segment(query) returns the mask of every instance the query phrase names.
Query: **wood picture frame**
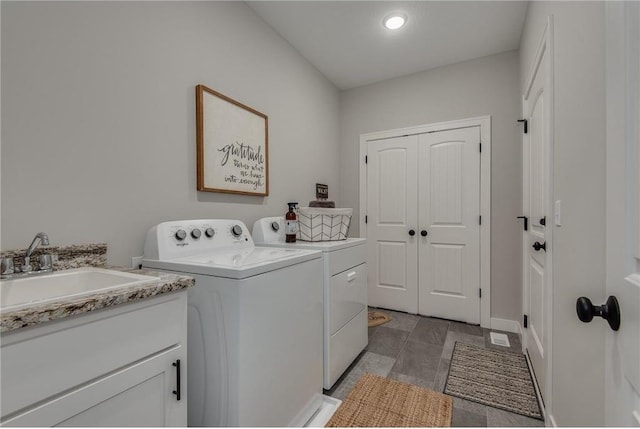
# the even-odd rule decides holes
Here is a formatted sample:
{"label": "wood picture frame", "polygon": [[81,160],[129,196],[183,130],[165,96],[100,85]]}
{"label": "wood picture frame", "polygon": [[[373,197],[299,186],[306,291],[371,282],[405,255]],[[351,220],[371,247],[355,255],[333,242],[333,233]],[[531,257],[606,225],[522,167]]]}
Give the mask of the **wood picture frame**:
{"label": "wood picture frame", "polygon": [[268,151],[268,116],[233,99],[203,85],[196,85],[197,173],[197,191],[216,192],[260,196],[269,196]]}

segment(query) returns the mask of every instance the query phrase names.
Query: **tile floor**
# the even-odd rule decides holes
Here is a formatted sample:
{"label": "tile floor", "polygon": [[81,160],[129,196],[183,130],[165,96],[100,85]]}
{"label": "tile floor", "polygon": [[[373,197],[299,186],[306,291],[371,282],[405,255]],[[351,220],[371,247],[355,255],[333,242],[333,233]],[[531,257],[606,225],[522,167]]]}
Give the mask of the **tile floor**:
{"label": "tile floor", "polygon": [[[369,328],[369,343],[367,347],[345,373],[326,394],[343,400],[364,372],[368,372],[442,392],[444,388],[455,341],[459,341],[490,348],[504,349],[504,347],[491,345],[489,336],[490,330],[475,326],[457,322],[419,316],[394,311],[382,310],[391,314],[392,321],[374,328]],[[454,404],[451,426],[506,427],[545,426],[542,421],[523,416],[459,398],[453,396]],[[512,350],[521,351],[520,335],[507,333]]]}

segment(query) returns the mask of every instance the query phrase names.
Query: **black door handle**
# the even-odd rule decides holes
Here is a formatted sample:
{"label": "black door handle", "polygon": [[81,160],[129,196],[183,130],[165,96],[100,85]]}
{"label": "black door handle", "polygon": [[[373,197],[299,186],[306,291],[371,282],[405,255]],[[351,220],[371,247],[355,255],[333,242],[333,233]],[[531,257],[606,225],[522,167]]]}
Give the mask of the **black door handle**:
{"label": "black door handle", "polygon": [[519,216],[516,218],[521,219],[525,220],[524,221],[523,225],[524,229],[524,231],[527,231],[528,229],[528,217],[526,216]]}
{"label": "black door handle", "polygon": [[421,230],[421,235],[422,237],[426,237],[428,234],[427,230]]}
{"label": "black door handle", "polygon": [[609,324],[612,330],[617,331],[619,330],[621,318],[619,304],[615,296],[609,296],[605,304],[598,306],[594,306],[589,298],[583,297],[578,298],[576,304],[576,309],[579,319],[583,322],[588,323],[592,320],[594,316],[598,316],[604,318]]}
{"label": "black door handle", "polygon": [[172,366],[176,367],[176,389],[171,392],[176,396],[176,400],[180,401],[181,399],[181,378],[180,363],[180,359],[176,360],[172,365]]}
{"label": "black door handle", "polygon": [[545,226],[546,224],[546,216],[542,218],[539,221],[540,225]]}
{"label": "black door handle", "polygon": [[414,229],[410,229],[408,232],[411,237],[415,236],[416,232]]}
{"label": "black door handle", "polygon": [[534,250],[538,251],[541,249],[545,250],[546,253],[546,242],[545,242],[541,244],[540,243],[536,241],[532,246],[534,249]]}

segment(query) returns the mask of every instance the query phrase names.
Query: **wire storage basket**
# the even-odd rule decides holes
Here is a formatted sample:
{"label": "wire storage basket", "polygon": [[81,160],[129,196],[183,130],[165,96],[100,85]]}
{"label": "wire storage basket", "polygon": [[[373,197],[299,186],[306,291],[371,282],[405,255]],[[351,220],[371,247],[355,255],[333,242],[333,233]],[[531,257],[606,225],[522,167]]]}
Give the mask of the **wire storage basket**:
{"label": "wire storage basket", "polygon": [[298,239],[302,241],[308,241],[312,242],[345,240],[347,237],[353,210],[350,208],[328,208],[306,207],[300,207],[298,210]]}

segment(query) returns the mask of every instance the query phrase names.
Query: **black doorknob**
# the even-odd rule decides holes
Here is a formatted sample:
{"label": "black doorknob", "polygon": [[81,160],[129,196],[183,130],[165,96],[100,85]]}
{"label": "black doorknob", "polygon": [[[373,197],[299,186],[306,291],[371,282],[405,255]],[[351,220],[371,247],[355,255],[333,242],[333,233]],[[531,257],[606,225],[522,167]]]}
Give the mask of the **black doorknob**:
{"label": "black doorknob", "polygon": [[617,331],[619,330],[621,318],[620,315],[620,308],[616,296],[609,296],[605,304],[598,306],[594,306],[589,298],[583,297],[578,298],[576,304],[576,309],[579,319],[583,322],[588,323],[592,320],[594,316],[598,316],[604,318],[609,324],[612,330]]}
{"label": "black doorknob", "polygon": [[422,237],[426,237],[428,234],[429,233],[425,230],[421,230],[421,235]]}
{"label": "black doorknob", "polygon": [[541,249],[545,250],[546,252],[546,242],[545,242],[541,244],[540,243],[536,241],[532,246],[534,249],[534,250],[538,251]]}
{"label": "black doorknob", "polygon": [[545,226],[546,224],[546,216],[542,218],[539,221],[540,225]]}
{"label": "black doorknob", "polygon": [[409,233],[409,235],[413,237],[414,235],[415,237],[416,231],[412,229],[410,229],[408,233]]}

